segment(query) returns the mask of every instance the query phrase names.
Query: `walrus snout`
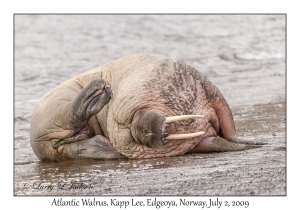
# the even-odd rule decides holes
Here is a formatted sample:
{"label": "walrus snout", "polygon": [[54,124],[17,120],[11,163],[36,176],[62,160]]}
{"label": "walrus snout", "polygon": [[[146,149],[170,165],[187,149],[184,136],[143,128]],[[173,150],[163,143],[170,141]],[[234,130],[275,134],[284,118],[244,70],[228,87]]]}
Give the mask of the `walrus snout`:
{"label": "walrus snout", "polygon": [[138,110],[134,115],[131,126],[131,132],[133,137],[136,142],[147,146],[151,148],[155,148],[157,149],[162,148],[164,144],[162,135],[165,118],[163,114],[159,112],[151,110],[150,111],[146,110]]}
{"label": "walrus snout", "polygon": [[147,146],[151,148],[159,149],[163,147],[165,143],[169,140],[184,139],[192,138],[203,135],[205,132],[202,131],[194,133],[180,134],[172,134],[172,129],[169,129],[169,123],[194,118],[201,118],[205,116],[201,115],[185,115],[179,116],[165,117],[161,112],[154,110],[140,110],[135,113],[131,126],[132,135],[137,143],[140,143]]}

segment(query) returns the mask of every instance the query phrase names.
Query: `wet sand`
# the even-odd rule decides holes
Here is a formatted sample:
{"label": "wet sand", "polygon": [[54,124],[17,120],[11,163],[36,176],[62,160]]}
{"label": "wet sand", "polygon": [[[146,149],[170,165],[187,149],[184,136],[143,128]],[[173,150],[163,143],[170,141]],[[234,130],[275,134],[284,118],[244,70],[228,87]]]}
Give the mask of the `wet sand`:
{"label": "wet sand", "polygon": [[[37,163],[15,165],[16,174],[24,173],[17,177],[15,189],[17,195],[133,195],[248,195],[286,195],[286,162],[285,103],[281,102],[250,107],[241,107],[233,110],[236,121],[238,134],[242,137],[255,141],[268,143],[261,148],[244,151],[203,154],[188,154],[183,156],[163,158],[136,160],[119,160],[107,161],[91,160],[87,161],[79,160],[60,163]],[[21,185],[25,182],[29,185],[25,187]],[[46,186],[54,186],[51,190]],[[74,187],[70,186],[73,181]]]}
{"label": "wet sand", "polygon": [[[286,195],[286,136],[285,55],[285,16],[241,16],[69,16],[17,16],[15,23],[15,128],[14,151],[14,195],[20,195],[187,195]],[[88,160],[67,161],[60,163],[45,163],[38,160],[30,147],[29,134],[30,119],[34,107],[40,97],[55,86],[77,74],[117,58],[131,54],[142,52],[158,53],[191,65],[203,73],[221,90],[232,110],[237,130],[237,134],[245,139],[267,143],[262,148],[245,151],[203,154],[189,154],[175,157],[139,160],[114,160],[110,161]],[[72,182],[77,189],[68,190]]]}

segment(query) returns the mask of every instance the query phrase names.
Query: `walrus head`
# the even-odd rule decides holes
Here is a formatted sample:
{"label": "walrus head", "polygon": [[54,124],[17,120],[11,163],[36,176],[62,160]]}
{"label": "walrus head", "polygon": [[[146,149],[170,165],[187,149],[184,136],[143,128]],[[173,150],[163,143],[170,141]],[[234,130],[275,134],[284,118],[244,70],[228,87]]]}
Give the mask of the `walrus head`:
{"label": "walrus head", "polygon": [[161,149],[164,145],[165,141],[168,140],[185,139],[203,135],[206,132],[200,132],[184,134],[174,134],[170,133],[172,129],[168,129],[168,123],[186,119],[204,117],[201,115],[185,115],[179,116],[165,117],[161,112],[154,110],[138,110],[134,115],[133,120],[131,126],[131,132],[133,137],[137,143],[140,143],[151,148],[157,149]]}

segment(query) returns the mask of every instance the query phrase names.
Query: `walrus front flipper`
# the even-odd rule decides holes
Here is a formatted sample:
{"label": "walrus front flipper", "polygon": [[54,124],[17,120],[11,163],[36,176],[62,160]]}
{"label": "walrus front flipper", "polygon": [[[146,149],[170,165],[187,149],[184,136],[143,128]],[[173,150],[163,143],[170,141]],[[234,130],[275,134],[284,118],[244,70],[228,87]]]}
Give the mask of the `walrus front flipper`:
{"label": "walrus front flipper", "polygon": [[92,138],[76,142],[74,142],[70,144],[66,144],[64,145],[65,149],[69,156],[74,158],[75,159],[86,159],[84,158],[91,159],[114,159],[127,158],[121,154],[117,151],[106,137],[99,135],[97,135],[93,137]]}
{"label": "walrus front flipper", "polygon": [[227,140],[220,137],[208,137],[204,139],[199,143],[191,150],[188,152],[221,152],[234,151],[238,151],[250,149],[262,147],[259,145],[251,145],[235,143],[228,141]]}
{"label": "walrus front flipper", "polygon": [[83,128],[91,117],[101,111],[101,110],[110,100],[113,96],[111,88],[107,85],[105,79],[97,79],[90,82],[86,87],[81,90],[75,99],[71,102],[67,116],[67,120],[70,126],[74,128]]}

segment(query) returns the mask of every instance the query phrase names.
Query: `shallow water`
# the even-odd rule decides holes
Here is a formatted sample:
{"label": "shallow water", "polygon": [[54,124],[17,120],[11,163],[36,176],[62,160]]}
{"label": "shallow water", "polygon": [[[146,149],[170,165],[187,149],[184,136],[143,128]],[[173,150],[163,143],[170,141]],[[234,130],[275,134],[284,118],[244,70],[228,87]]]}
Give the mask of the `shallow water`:
{"label": "shallow water", "polygon": [[[285,194],[285,44],[285,15],[277,15],[146,15],[15,15],[15,114],[14,163],[15,195],[36,195],[61,194],[100,195],[104,194],[121,195],[137,195],[146,194],[166,195],[181,194],[180,189],[191,195],[207,195],[224,194],[228,195],[245,194],[272,194],[281,195]],[[89,161],[69,161],[62,163],[44,163],[39,161],[30,147],[29,134],[31,116],[35,105],[45,93],[59,84],[82,72],[123,56],[145,52],[160,54],[187,63],[205,74],[221,91],[232,109],[236,124],[238,134],[252,140],[263,140],[269,143],[265,148],[246,152],[188,155],[177,157],[141,160]],[[228,174],[227,170],[231,169],[233,179],[239,177],[242,169],[247,168],[254,169],[256,164],[273,169],[264,173],[258,170],[257,174],[249,173],[243,180],[246,184],[253,180],[254,186],[253,190],[239,189],[231,181],[223,191],[212,187],[224,182],[220,179],[211,180],[211,173],[217,177]],[[67,183],[76,182],[94,186],[93,189],[75,190],[57,189],[59,181]],[[181,183],[199,183],[199,176],[204,176],[212,183],[200,190]],[[57,190],[36,189],[39,182],[49,186],[55,184]],[[184,179],[181,174],[189,174]],[[233,158],[242,160],[237,163]],[[123,190],[116,191],[121,185]],[[272,162],[266,163],[263,158]],[[147,184],[152,186],[142,188]]]}

